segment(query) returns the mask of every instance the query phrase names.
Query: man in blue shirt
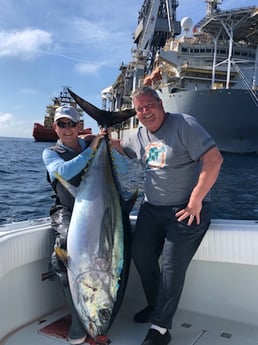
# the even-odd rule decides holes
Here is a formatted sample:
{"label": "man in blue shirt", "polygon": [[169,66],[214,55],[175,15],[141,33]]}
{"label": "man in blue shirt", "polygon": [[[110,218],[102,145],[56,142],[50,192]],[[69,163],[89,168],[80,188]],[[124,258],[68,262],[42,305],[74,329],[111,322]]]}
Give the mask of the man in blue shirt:
{"label": "man in blue shirt", "polygon": [[[56,172],[64,179],[74,186],[78,186],[84,173],[84,169],[100,141],[105,136],[105,131],[100,131],[99,135],[86,135],[84,139],[78,137],[80,129],[79,124],[80,116],[76,109],[68,105],[64,105],[56,109],[53,126],[59,138],[56,144],[51,147],[47,148],[43,151],[43,160],[48,172],[48,178],[55,193],[56,203],[50,210],[51,224],[55,240],[55,246],[66,249],[67,241],[67,235],[73,208],[74,202],[74,198],[55,177]],[[85,331],[77,315],[77,313],[73,305],[71,294],[69,289],[66,269],[54,251],[51,258],[51,270],[58,279],[62,287],[72,320],[71,326],[68,333],[68,336],[70,344],[80,344],[84,343],[86,336]],[[122,163],[118,161],[120,154],[113,150],[113,154],[114,158],[117,162],[117,168],[123,169]]]}

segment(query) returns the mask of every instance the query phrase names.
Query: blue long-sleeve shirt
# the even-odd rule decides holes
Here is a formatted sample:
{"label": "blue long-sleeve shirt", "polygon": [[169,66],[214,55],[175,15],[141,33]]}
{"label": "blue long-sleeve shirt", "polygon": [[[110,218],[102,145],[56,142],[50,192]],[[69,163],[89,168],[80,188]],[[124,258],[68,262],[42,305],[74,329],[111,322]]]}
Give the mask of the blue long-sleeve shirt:
{"label": "blue long-sleeve shirt", "polygon": [[[80,173],[82,169],[84,169],[87,163],[91,158],[94,150],[90,147],[86,147],[86,143],[85,140],[79,138],[79,143],[82,149],[82,152],[72,159],[67,161],[61,158],[57,152],[47,147],[43,152],[42,157],[49,174],[51,182],[55,179],[55,173],[57,173],[61,176],[66,180],[68,180]],[[127,159],[118,153],[116,150],[112,149],[112,153],[116,167],[118,176],[127,173]],[[57,143],[69,150],[73,151],[72,149],[62,144],[62,143],[59,139]]]}

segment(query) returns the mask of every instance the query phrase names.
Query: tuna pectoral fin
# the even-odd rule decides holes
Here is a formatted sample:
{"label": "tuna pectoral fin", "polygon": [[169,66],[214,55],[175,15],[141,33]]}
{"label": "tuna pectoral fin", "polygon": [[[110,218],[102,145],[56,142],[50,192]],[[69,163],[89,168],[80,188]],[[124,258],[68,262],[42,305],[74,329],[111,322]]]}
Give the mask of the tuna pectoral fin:
{"label": "tuna pectoral fin", "polygon": [[58,181],[70,192],[72,196],[76,197],[77,192],[78,188],[74,186],[65,180],[57,173],[55,173],[55,176]]}
{"label": "tuna pectoral fin", "polygon": [[126,201],[125,202],[125,206],[128,213],[130,213],[130,212],[132,209],[137,199],[138,195],[138,189],[137,189],[130,198]]}
{"label": "tuna pectoral fin", "polygon": [[58,258],[62,261],[66,268],[67,266],[68,268],[68,261],[67,252],[66,250],[59,247],[55,247],[54,250]]}

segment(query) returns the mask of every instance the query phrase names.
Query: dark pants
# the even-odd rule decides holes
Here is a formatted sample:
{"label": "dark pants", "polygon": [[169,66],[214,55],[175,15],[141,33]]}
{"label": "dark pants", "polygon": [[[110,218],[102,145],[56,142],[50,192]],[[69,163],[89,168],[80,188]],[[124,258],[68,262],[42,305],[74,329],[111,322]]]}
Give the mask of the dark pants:
{"label": "dark pants", "polygon": [[[58,257],[54,250],[51,257],[50,272],[52,272],[55,280],[57,280],[59,284],[63,291],[66,303],[70,314],[72,318],[72,322],[68,333],[68,337],[75,339],[83,337],[85,332],[82,325],[75,308],[73,302],[69,286],[68,277],[66,268],[62,262]],[[54,241],[54,247],[58,247],[63,249],[67,249],[67,238],[68,232],[71,216],[71,212],[65,207],[61,205],[57,205],[52,207],[50,211],[51,225],[53,233]]]}
{"label": "dark pants", "polygon": [[[154,310],[151,320],[152,323],[165,328],[171,328],[172,324],[172,320],[177,308],[184,284],[186,272],[190,262],[202,240],[210,224],[209,203],[204,203],[201,214],[201,223],[197,226],[195,222],[190,226],[186,225],[188,220],[178,223],[175,213],[187,205],[182,205],[177,207],[165,206],[154,206],[144,202],[140,208],[135,231],[133,235],[132,254],[136,267],[140,275],[148,305],[153,306]],[[161,269],[158,261],[161,255]]]}
{"label": "dark pants", "polygon": [[[63,249],[67,249],[67,238],[68,232],[71,216],[71,212],[66,208],[61,205],[57,205],[52,207],[50,211],[51,225],[53,233],[54,241],[54,247],[58,247]],[[67,272],[66,268],[60,259],[59,259],[56,254],[54,250],[51,257],[50,271],[56,274],[59,279],[58,280],[65,288],[68,284]]]}

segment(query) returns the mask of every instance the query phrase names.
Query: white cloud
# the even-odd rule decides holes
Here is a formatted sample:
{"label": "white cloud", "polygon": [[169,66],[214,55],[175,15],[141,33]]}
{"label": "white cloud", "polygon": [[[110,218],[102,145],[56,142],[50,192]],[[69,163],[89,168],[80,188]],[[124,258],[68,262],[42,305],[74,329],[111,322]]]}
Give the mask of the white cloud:
{"label": "white cloud", "polygon": [[88,20],[82,19],[76,19],[78,20],[74,20],[74,24],[73,28],[78,32],[77,40],[82,41],[86,40],[86,42],[91,43],[99,44],[103,42],[105,42],[108,32],[107,31],[103,26],[101,22],[92,22]]}
{"label": "white cloud", "polygon": [[10,128],[9,127],[13,125],[14,120],[14,116],[12,114],[8,113],[3,113],[1,114],[0,112],[0,129]]}
{"label": "white cloud", "polygon": [[8,137],[23,137],[30,138],[32,135],[32,127],[31,123],[20,120],[12,114],[10,113],[0,113],[0,138],[1,136]]}
{"label": "white cloud", "polygon": [[75,65],[75,71],[81,74],[94,74],[98,73],[98,72],[105,64],[104,62],[98,63],[99,62],[94,63],[90,62],[86,62],[82,63],[79,63]]}
{"label": "white cloud", "polygon": [[38,55],[41,49],[48,47],[52,44],[52,36],[49,32],[37,29],[26,29],[19,31],[0,31],[0,56],[9,56],[20,57],[28,59],[32,58]]}
{"label": "white cloud", "polygon": [[[120,56],[125,54],[133,43],[132,39],[126,28],[117,24],[103,21],[98,21],[91,19],[83,19],[74,16],[70,22],[55,28],[55,40],[59,44],[54,51],[62,52],[61,51],[74,55],[75,53],[77,57],[87,56],[92,54],[106,56],[111,56],[113,60],[116,58],[120,61],[121,60]],[[111,41],[113,45],[110,45]]]}

